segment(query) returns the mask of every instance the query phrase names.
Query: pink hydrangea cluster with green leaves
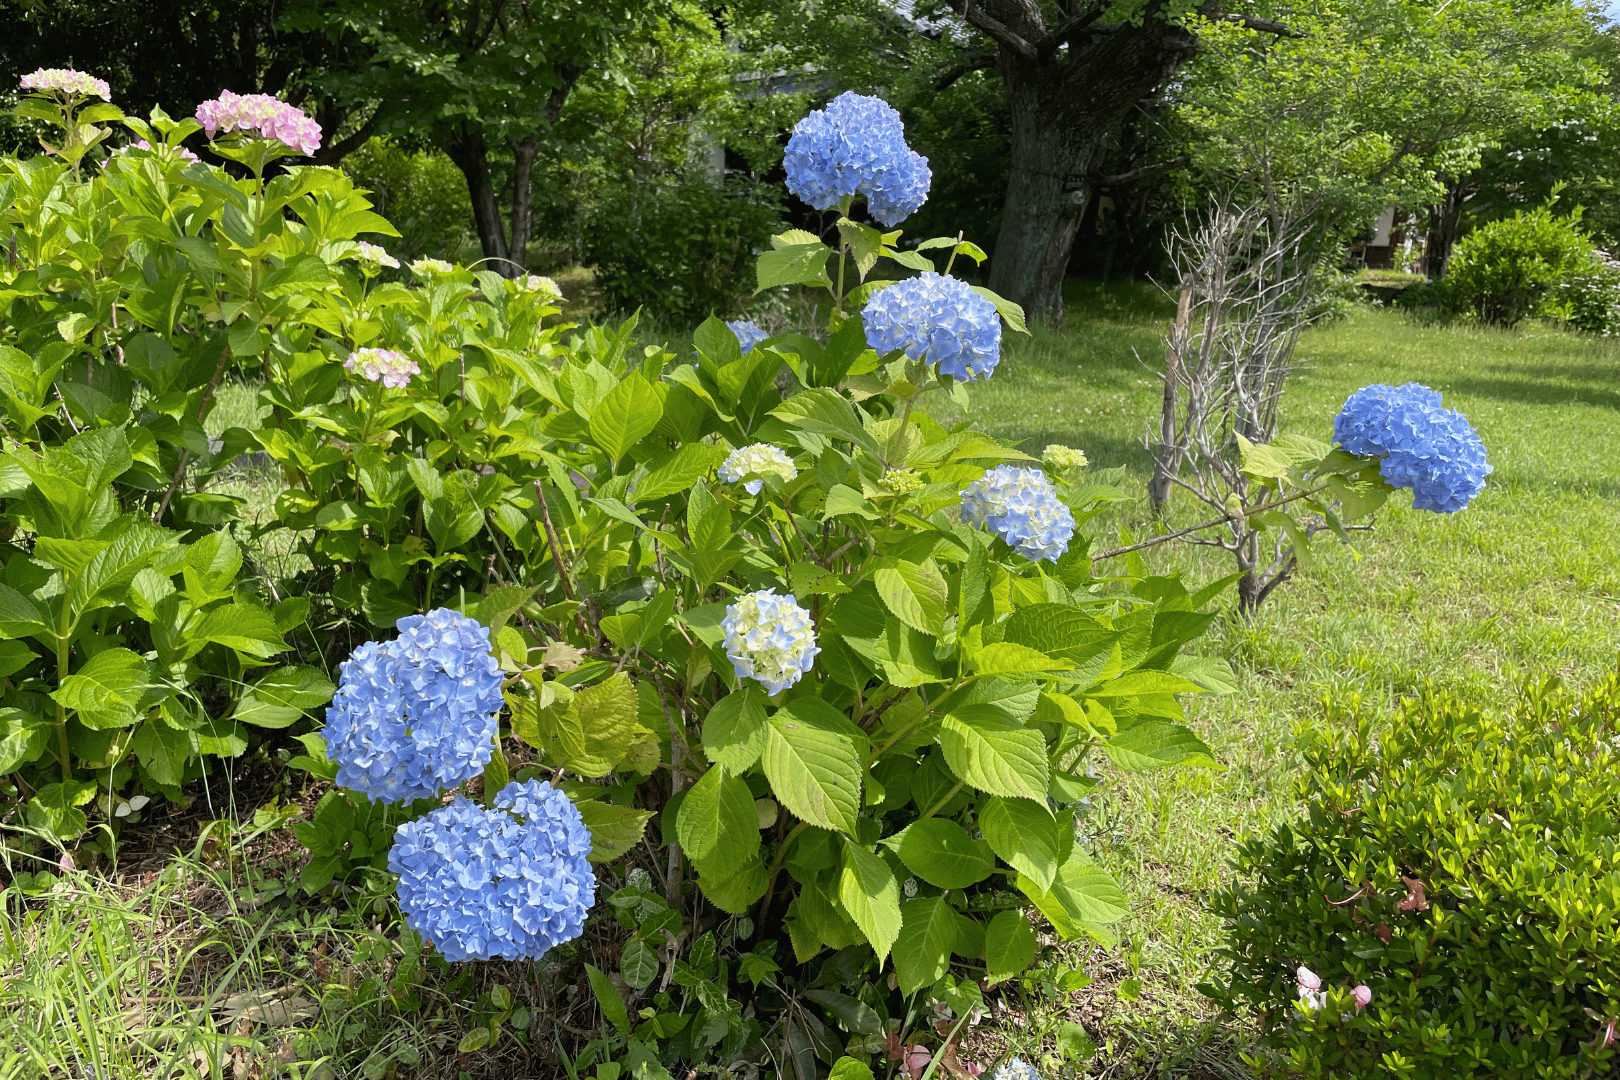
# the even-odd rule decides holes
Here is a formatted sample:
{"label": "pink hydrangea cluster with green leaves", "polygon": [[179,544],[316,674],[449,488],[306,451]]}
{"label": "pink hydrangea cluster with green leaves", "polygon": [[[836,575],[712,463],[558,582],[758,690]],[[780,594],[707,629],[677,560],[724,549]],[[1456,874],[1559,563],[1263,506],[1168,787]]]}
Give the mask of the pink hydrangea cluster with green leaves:
{"label": "pink hydrangea cluster with green leaves", "polygon": [[364,378],[390,388],[404,388],[412,376],[420,372],[418,363],[398,351],[378,348],[364,348],[351,353],[344,364],[345,368],[357,372]]}
{"label": "pink hydrangea cluster with green leaves", "polygon": [[320,125],[301,110],[272,96],[261,94],[239,95],[226,90],[217,98],[199,104],[195,115],[211,139],[220,133],[238,132],[252,136],[276,140],[301,154],[313,155],[321,145],[322,131]]}
{"label": "pink hydrangea cluster with green leaves", "polygon": [[21,77],[19,86],[22,90],[40,93],[57,93],[70,97],[97,97],[111,101],[110,88],[106,81],[72,69],[48,69],[42,68]]}

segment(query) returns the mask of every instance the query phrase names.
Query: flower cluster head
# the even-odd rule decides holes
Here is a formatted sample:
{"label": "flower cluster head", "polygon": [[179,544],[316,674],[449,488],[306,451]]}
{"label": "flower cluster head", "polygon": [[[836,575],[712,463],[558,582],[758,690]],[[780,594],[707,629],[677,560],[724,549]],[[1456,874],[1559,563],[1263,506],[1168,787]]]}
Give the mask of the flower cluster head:
{"label": "flower cluster head", "polygon": [[937,364],[940,372],[963,382],[989,377],[999,362],[1002,332],[999,314],[995,305],[958,279],[926,271],[920,275],[881,289],[867,304],[862,315],[867,343],[881,355],[899,349],[911,358]]}
{"label": "flower cluster head", "polygon": [[1050,444],[1045,449],[1042,456],[1047,463],[1057,468],[1084,468],[1089,464],[1087,456],[1083,451],[1057,444]]}
{"label": "flower cluster head", "polygon": [[165,145],[154,147],[146,139],[140,139],[129,145],[128,149],[139,150],[163,154],[172,154],[184,161],[191,163],[196,163],[201,160],[196,154],[182,145],[177,145],[172,147]]}
{"label": "flower cluster head", "polygon": [[725,649],[739,679],[753,678],[774,695],[793,685],[811,669],[819,650],[809,612],[799,606],[792,594],[778,596],[772,588],[741,595],[734,604],[728,605],[722,624]]}
{"label": "flower cluster head", "polygon": [[218,98],[206,101],[199,105],[195,115],[211,139],[218,133],[240,132],[247,135],[276,140],[295,151],[305,155],[313,155],[321,145],[322,132],[319,124],[301,110],[272,96],[261,94],[237,95],[225,89]]}
{"label": "flower cluster head", "polygon": [[549,277],[531,274],[514,280],[516,285],[523,291],[559,299],[563,296],[561,290],[554,280]]}
{"label": "flower cluster head", "polygon": [[906,495],[921,489],[924,485],[923,479],[915,470],[907,468],[893,468],[885,471],[878,483],[886,491],[895,495]]}
{"label": "flower cluster head", "polygon": [[444,260],[432,258],[421,258],[410,263],[410,269],[419,277],[425,279],[437,274],[449,274],[454,272],[455,267],[450,263]]}
{"label": "flower cluster head", "polygon": [[384,387],[401,388],[407,385],[411,376],[419,373],[420,369],[417,363],[398,351],[378,348],[363,348],[351,353],[344,364],[345,368],[356,371],[369,381],[381,383]]}
{"label": "flower cluster head", "polygon": [[1041,1080],[1040,1075],[1028,1064],[1019,1057],[1013,1057],[1001,1065],[993,1076],[993,1080]]}
{"label": "flower cluster head", "polygon": [[1385,481],[1397,488],[1411,488],[1414,508],[1446,513],[1463,509],[1484,487],[1484,478],[1493,471],[1480,438],[1462,414],[1442,407],[1440,394],[1416,382],[1394,387],[1377,383],[1363,388],[1349,397],[1334,424],[1334,440],[1352,455],[1383,458],[1379,469]]}
{"label": "flower cluster head", "polygon": [[1054,562],[1065,553],[1076,526],[1071,510],[1058,498],[1053,485],[1039,469],[1002,465],[990,470],[981,478],[968,485],[961,495],[961,517],[965,523],[992,532],[1033,562],[1045,558]]}
{"label": "flower cluster head", "polygon": [[890,227],[916,211],[926,200],[932,177],[926,160],[907,147],[900,115],[880,98],[845,92],[823,110],[813,111],[796,125],[783,159],[790,191],[815,208],[824,210],[836,206],[843,197],[864,193],[871,216]]}
{"label": "flower cluster head", "polygon": [[564,793],[537,780],[510,783],[498,793],[490,810],[461,798],[397,829],[389,857],[389,868],[400,876],[397,894],[406,923],[434,945],[447,960],[538,958],[550,949],[581,934],[586,913],[593,903],[596,881],[588,859],[592,840],[577,808]]}
{"label": "flower cluster head", "polygon": [[738,320],[725,323],[738,340],[742,355],[746,355],[758,344],[770,336],[751,320]]}
{"label": "flower cluster head", "polygon": [[20,80],[20,89],[40,93],[55,93],[68,97],[96,97],[110,101],[110,88],[106,81],[72,69],[49,69],[41,68],[29,74],[23,75]]}
{"label": "flower cluster head", "polygon": [[787,483],[795,478],[797,471],[791,459],[784,451],[772,445],[764,443],[755,443],[732,452],[718,468],[718,478],[728,483],[742,483],[749,495],[757,495],[762,488],[765,477],[777,476]]}
{"label": "flower cluster head", "polygon": [[444,608],[399,619],[400,637],[386,642],[369,642],[359,647],[340,667],[340,684],[326,718],[327,755],[338,765],[336,783],[379,801],[397,803],[432,797],[480,773],[492,756],[502,698],[502,678],[485,626]]}
{"label": "flower cluster head", "polygon": [[357,244],[357,252],[355,256],[360,262],[373,269],[384,268],[397,269],[400,265],[397,259],[393,257],[382,247],[360,240]]}

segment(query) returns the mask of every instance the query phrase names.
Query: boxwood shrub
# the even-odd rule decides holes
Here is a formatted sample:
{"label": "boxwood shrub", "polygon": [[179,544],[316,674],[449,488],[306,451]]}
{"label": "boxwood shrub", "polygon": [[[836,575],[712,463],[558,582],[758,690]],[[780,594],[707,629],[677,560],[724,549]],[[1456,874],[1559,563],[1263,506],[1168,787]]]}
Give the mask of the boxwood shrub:
{"label": "boxwood shrub", "polygon": [[[1533,685],[1501,715],[1474,708],[1448,693],[1427,692],[1382,721],[1355,700],[1329,709],[1326,724],[1298,732],[1308,767],[1297,784],[1306,816],[1239,846],[1233,882],[1213,898],[1228,931],[1215,983],[1203,989],[1231,1010],[1255,1013],[1266,1035],[1307,1076],[1575,1077],[1613,1074],[1615,1022],[1620,1006],[1620,678],[1615,676],[1579,697],[1550,679]],[[1300,1000],[1297,971],[1302,965],[1320,977],[1327,1003],[1317,1009]],[[1358,1010],[1350,991],[1360,984],[1372,989],[1371,1004]]]}

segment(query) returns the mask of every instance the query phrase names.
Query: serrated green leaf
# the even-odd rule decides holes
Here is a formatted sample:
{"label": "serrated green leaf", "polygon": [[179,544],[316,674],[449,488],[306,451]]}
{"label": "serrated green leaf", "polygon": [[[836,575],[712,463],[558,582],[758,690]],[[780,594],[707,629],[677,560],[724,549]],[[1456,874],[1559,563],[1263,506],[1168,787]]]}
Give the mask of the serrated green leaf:
{"label": "serrated green leaf", "polygon": [[244,693],[236,710],[235,719],[262,728],[284,728],[329,702],[337,688],[320,670],[305,666],[286,666],[267,674]]}
{"label": "serrated green leaf", "polygon": [[635,847],[642,839],[647,821],[653,816],[653,812],[592,799],[579,802],[577,807],[592,839],[592,849],[588,857],[589,861],[599,863],[613,861]]}
{"label": "serrated green leaf", "polygon": [[651,383],[637,371],[632,371],[606,394],[591,412],[589,426],[592,442],[615,461],[652,432],[663,414],[662,397]]}
{"label": "serrated green leaf", "polygon": [[841,237],[855,263],[859,277],[863,282],[867,274],[875,264],[883,248],[882,235],[870,226],[854,222],[846,218],[842,218],[836,223]]}
{"label": "serrated green leaf", "polygon": [[800,285],[830,287],[832,283],[827,273],[826,264],[833,251],[818,240],[810,242],[789,243],[760,254],[756,266],[756,294],[769,288],[786,285]]}
{"label": "serrated green leaf", "polygon": [[992,919],[986,931],[985,950],[987,974],[990,982],[995,983],[1019,975],[1034,961],[1039,949],[1038,939],[1022,911],[1008,910],[999,913]]}
{"label": "serrated green leaf", "polygon": [[931,986],[944,976],[957,942],[957,927],[959,916],[943,896],[909,900],[901,905],[902,927],[893,947],[893,961],[901,992],[908,996],[925,986]]}
{"label": "serrated green leaf", "polygon": [[837,709],[818,698],[799,698],[770,716],[766,742],[761,759],[774,795],[788,810],[801,819],[819,827],[854,834],[860,803],[864,734]]}
{"label": "serrated green leaf", "polygon": [[124,648],[103,649],[66,678],[50,696],[65,708],[75,712],[80,722],[90,728],[100,730],[130,726],[140,718],[135,710],[149,685],[148,665],[140,656]]}
{"label": "serrated green leaf", "polygon": [[1028,728],[996,709],[969,706],[942,718],[937,739],[944,752],[946,762],[957,777],[972,787],[992,795],[1031,799],[1044,805],[1049,783],[1049,773],[1044,736],[1037,730]]}
{"label": "serrated green leaf", "polygon": [[1026,799],[989,798],[982,801],[979,808],[979,827],[992,850],[1009,865],[1038,883],[1041,889],[1049,889],[1058,869],[1059,844],[1053,817],[1044,803],[1038,804]]}
{"label": "serrated green leaf", "polygon": [[1144,771],[1176,765],[1221,768],[1212,751],[1188,727],[1165,720],[1154,718],[1140,720],[1106,741],[1103,746],[1110,759],[1117,767],[1130,771]]}
{"label": "serrated green leaf", "polygon": [[1118,921],[1128,914],[1128,902],[1117,882],[1106,872],[1077,852],[1058,872],[1050,889],[1044,889],[1023,874],[1018,876],[1017,885],[1064,937],[1072,940],[1099,927]]}
{"label": "serrated green leaf", "polygon": [[892,558],[875,571],[874,580],[880,596],[889,610],[905,624],[923,633],[936,637],[943,633],[949,591],[945,580],[931,561],[920,564]]}
{"label": "serrated green leaf", "polygon": [[880,962],[887,956],[901,930],[902,922],[899,901],[899,887],[892,871],[882,857],[847,839],[844,845],[838,891],[839,901],[877,953]]}
{"label": "serrated green leaf", "polygon": [[722,763],[710,768],[686,794],[676,815],[676,834],[683,850],[704,876],[719,879],[729,878],[740,871],[748,862],[757,858],[759,847],[758,819],[753,798],[745,782],[730,773]]}
{"label": "serrated green leaf", "polygon": [[724,460],[727,452],[724,447],[700,443],[690,443],[680,447],[669,459],[648,474],[635,489],[634,500],[639,503],[650,503],[662,498],[685,491],[705,476]]}
{"label": "serrated green leaf", "polygon": [[1004,641],[989,644],[968,654],[968,662],[980,675],[1001,675],[1063,670],[1071,666],[1068,662],[1047,655],[1027,646]]}
{"label": "serrated green leaf", "polygon": [[732,773],[740,775],[757,763],[764,749],[769,730],[763,689],[746,682],[737,691],[720,698],[704,719],[702,733],[703,751],[711,762],[725,765]]}
{"label": "serrated green leaf", "polygon": [[905,829],[896,852],[907,868],[927,882],[943,889],[958,889],[965,888],[989,876],[996,868],[994,858],[986,842],[971,839],[964,828],[955,822],[935,817],[914,822]]}

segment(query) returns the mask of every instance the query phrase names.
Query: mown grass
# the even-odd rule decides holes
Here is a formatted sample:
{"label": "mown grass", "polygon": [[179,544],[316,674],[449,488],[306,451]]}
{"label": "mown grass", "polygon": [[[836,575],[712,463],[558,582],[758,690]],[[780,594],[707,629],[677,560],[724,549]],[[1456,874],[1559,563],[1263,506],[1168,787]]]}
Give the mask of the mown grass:
{"label": "mown grass", "polygon": [[[1117,777],[1089,820],[1095,848],[1122,877],[1135,907],[1118,954],[1144,983],[1140,999],[1110,1002],[1098,1027],[1116,1038],[1115,1052],[1098,1057],[1095,1075],[1128,1075],[1145,1066],[1174,1075],[1225,1075],[1243,1038],[1241,1030],[1194,1030],[1212,1014],[1194,987],[1205,976],[1221,927],[1202,910],[1201,897],[1225,878],[1231,841],[1294,814],[1292,732],[1297,723],[1319,718],[1321,698],[1355,695],[1382,707],[1432,681],[1488,706],[1503,702],[1529,677],[1549,673],[1584,684],[1615,663],[1620,642],[1620,518],[1614,502],[1620,485],[1620,345],[1535,326],[1514,332],[1426,325],[1398,313],[1362,308],[1346,321],[1306,332],[1282,408],[1283,428],[1326,440],[1342,400],[1366,383],[1418,381],[1437,389],[1479,429],[1495,468],[1485,492],[1464,512],[1447,516],[1416,512],[1398,495],[1357,542],[1359,553],[1321,543],[1315,568],[1283,586],[1248,625],[1232,622],[1213,630],[1201,649],[1227,655],[1242,676],[1238,695],[1199,702],[1194,721],[1225,767]],[[1149,368],[1162,356],[1159,335],[1172,307],[1148,286],[1107,290],[1079,283],[1072,293],[1068,329],[1014,340],[992,382],[973,389],[971,416],[992,432],[1036,454],[1050,441],[1084,449],[1096,465],[1125,465],[1127,491],[1142,494],[1149,467],[1140,439],[1162,396]],[[1200,582],[1230,571],[1216,551],[1168,546],[1145,557],[1153,573],[1179,569]],[[1153,535],[1144,501],[1122,517],[1132,539]],[[1191,524],[1199,510],[1185,497],[1170,508],[1171,524]]]}

